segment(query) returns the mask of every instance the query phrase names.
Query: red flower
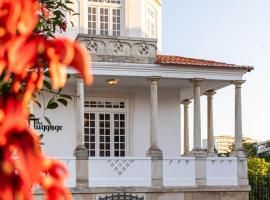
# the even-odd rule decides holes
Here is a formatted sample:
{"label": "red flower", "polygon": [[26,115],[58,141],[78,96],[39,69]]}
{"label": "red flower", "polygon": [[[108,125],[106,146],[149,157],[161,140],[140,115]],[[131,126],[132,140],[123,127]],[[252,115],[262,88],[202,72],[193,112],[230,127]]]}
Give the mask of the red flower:
{"label": "red flower", "polygon": [[56,39],[48,41],[46,50],[46,54],[48,58],[49,62],[50,76],[51,74],[53,88],[56,89],[60,88],[64,86],[66,81],[66,72],[69,65],[73,67],[80,72],[84,79],[87,85],[88,84],[92,83],[92,76],[89,72],[89,68],[90,60],[88,53],[84,48],[79,47],[79,45],[70,41],[67,39]]}

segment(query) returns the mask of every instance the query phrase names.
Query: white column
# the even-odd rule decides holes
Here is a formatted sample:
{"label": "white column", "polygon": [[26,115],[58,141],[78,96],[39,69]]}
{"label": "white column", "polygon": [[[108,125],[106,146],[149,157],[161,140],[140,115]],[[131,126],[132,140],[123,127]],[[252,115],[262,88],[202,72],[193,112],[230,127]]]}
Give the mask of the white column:
{"label": "white column", "polygon": [[180,103],[184,105],[184,154],[185,156],[188,155],[189,151],[189,105],[191,102],[191,101],[187,99],[185,100],[184,100]]}
{"label": "white column", "polygon": [[241,88],[242,84],[246,81],[242,80],[237,80],[232,83],[235,85],[235,149],[232,153],[233,156],[237,156],[238,157],[237,162],[237,173],[238,185],[244,185],[244,186],[248,185],[248,174],[247,157],[242,145],[242,114],[241,95]]}
{"label": "white column", "polygon": [[207,155],[205,150],[202,149],[201,144],[201,120],[200,101],[200,97],[201,93],[200,88],[200,82],[204,79],[195,78],[197,79],[192,79],[191,82],[193,83],[194,89],[194,146],[191,155],[194,155],[195,159],[195,175],[196,185],[199,186],[204,186],[207,184],[206,177],[206,159]]}
{"label": "white column", "polygon": [[158,126],[158,90],[157,92],[158,80],[161,78],[159,77],[150,77],[149,80],[151,84],[150,89],[150,149],[159,149],[158,144],[157,138]]}
{"label": "white column", "polygon": [[201,147],[201,119],[200,102],[200,98],[201,94],[200,87],[200,82],[204,79],[196,78],[194,79],[192,79],[191,82],[193,83],[194,89],[194,145],[193,149],[194,151],[203,149]]}
{"label": "white column", "polygon": [[157,133],[158,131],[158,92],[157,88],[160,77],[156,77],[152,76],[154,77],[149,77],[148,80],[149,80],[151,85],[150,86],[150,148],[148,149],[147,156],[151,156],[151,185],[154,186],[163,186],[163,155],[158,145]]}
{"label": "white column", "polygon": [[77,82],[77,107],[76,112],[77,120],[76,143],[76,147],[74,153],[74,154],[76,158],[76,187],[89,187],[88,172],[88,152],[84,145],[84,83],[82,79],[78,77]]}
{"label": "white column", "polygon": [[238,80],[233,82],[235,86],[235,151],[241,151],[243,150],[242,143],[242,113],[241,96],[241,85],[246,81],[240,80]]}
{"label": "white column", "polygon": [[77,127],[76,142],[76,146],[83,145],[84,141],[84,106],[84,83],[82,79],[77,79],[77,113]]}
{"label": "white column", "polygon": [[208,156],[216,156],[214,150],[214,143],[213,126],[213,95],[217,93],[213,90],[209,90],[204,93],[207,97],[207,131],[208,135],[207,140],[207,150]]}

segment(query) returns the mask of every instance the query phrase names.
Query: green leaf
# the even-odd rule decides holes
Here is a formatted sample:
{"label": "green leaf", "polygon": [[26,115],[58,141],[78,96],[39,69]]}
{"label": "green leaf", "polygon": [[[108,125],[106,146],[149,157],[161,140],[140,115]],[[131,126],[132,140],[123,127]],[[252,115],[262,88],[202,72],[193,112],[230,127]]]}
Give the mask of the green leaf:
{"label": "green leaf", "polygon": [[41,108],[41,104],[39,103],[40,102],[35,99],[32,99],[33,102],[40,108]]}
{"label": "green leaf", "polygon": [[41,134],[38,136],[40,140],[44,137],[44,134]]}
{"label": "green leaf", "polygon": [[49,81],[45,80],[44,81],[43,83],[45,87],[49,90],[53,89],[52,88],[52,87]]}
{"label": "green leaf", "polygon": [[61,97],[72,100],[72,97],[68,95],[64,94],[60,94],[60,98]]}
{"label": "green leaf", "polygon": [[47,105],[47,109],[54,109],[58,107],[59,106],[57,102],[49,102]]}
{"label": "green leaf", "polygon": [[56,100],[65,106],[67,106],[67,102],[68,103],[66,99],[60,98]]}
{"label": "green leaf", "polygon": [[51,121],[50,120],[48,117],[44,116],[45,119],[48,124],[51,125]]}

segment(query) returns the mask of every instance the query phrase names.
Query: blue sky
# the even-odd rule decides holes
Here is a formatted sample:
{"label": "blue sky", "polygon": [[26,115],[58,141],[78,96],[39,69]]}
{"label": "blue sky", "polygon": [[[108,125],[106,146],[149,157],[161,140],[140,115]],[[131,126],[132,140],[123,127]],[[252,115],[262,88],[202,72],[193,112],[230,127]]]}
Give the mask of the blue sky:
{"label": "blue sky", "polygon": [[[270,0],[163,0],[162,45],[162,53],[221,61],[229,63],[251,65],[256,69],[243,77],[247,81],[243,86],[242,93],[243,115],[243,135],[262,140],[270,139]],[[215,134],[219,135],[224,134],[234,135],[234,88],[231,86],[226,88],[219,90],[214,97],[214,120]],[[206,100],[204,96],[202,99],[202,126],[203,138],[206,138]]]}

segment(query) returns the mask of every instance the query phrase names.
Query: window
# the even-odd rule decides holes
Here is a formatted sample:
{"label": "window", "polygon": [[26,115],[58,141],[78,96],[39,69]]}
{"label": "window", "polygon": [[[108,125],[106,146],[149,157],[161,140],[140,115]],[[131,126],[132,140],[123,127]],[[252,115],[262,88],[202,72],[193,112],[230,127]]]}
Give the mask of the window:
{"label": "window", "polygon": [[127,142],[127,100],[120,100],[104,99],[106,100],[98,99],[92,99],[85,101],[84,127],[84,143],[91,157],[108,157],[112,156],[117,157],[122,157],[126,156]]}
{"label": "window", "polygon": [[88,32],[89,34],[98,35],[105,35],[120,36],[121,30],[121,1],[119,0],[89,0],[88,15]]}
{"label": "window", "polygon": [[147,37],[150,38],[157,38],[157,11],[154,9],[155,8],[149,5],[147,8],[146,19],[146,23]]}

